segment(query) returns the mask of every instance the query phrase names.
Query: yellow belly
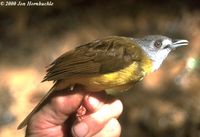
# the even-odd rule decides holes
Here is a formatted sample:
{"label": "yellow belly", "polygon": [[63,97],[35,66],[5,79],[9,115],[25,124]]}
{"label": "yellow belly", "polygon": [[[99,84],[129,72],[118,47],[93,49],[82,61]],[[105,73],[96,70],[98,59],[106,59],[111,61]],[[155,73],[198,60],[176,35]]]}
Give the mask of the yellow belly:
{"label": "yellow belly", "polygon": [[113,90],[113,88],[117,92],[121,90],[122,91],[129,89],[134,83],[141,80],[147,74],[151,72],[152,72],[152,62],[148,57],[144,56],[142,61],[140,62],[134,62],[130,65],[127,67],[116,72],[95,76],[89,78],[87,83],[89,84],[87,85],[88,89],[90,89],[94,90],[99,88],[103,88],[103,90]]}
{"label": "yellow belly", "polygon": [[144,58],[143,62],[142,62],[139,64],[138,62],[134,62],[126,68],[122,69],[119,71],[106,74],[85,76],[78,76],[70,78],[68,78],[59,83],[58,89],[62,89],[67,87],[71,85],[79,84],[84,85],[86,90],[93,92],[99,92],[97,91],[107,90],[108,92],[112,92],[113,95],[113,91],[118,92],[127,90],[136,82],[142,79],[147,73],[151,72],[152,68],[151,67],[152,65],[150,60]]}

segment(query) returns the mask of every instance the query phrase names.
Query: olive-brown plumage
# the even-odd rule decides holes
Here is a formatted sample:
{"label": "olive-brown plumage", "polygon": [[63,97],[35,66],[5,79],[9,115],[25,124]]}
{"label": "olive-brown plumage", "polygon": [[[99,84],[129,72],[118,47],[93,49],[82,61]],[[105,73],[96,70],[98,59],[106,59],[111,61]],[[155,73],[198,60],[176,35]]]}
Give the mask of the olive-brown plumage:
{"label": "olive-brown plumage", "polygon": [[[120,91],[124,91],[128,89],[134,85],[134,83],[140,80],[147,74],[155,70],[154,66],[158,67],[162,62],[165,58],[165,56],[161,56],[160,52],[167,55],[171,50],[171,47],[167,48],[171,39],[167,37],[159,35],[153,36],[145,37],[142,39],[137,39],[126,37],[113,36],[91,42],[80,46],[72,50],[65,53],[59,57],[51,64],[43,81],[54,81],[55,83],[53,87],[49,91],[43,98],[40,102],[18,127],[19,130],[24,127],[32,116],[35,113],[41,108],[48,99],[51,94],[67,88],[74,87],[78,84],[84,86],[85,90],[93,92],[96,92],[104,90],[112,94]],[[163,48],[162,43],[158,50],[158,45],[154,46],[157,40],[163,41]],[[158,58],[158,60],[154,60],[154,58]],[[158,54],[160,56],[153,56]],[[169,41],[168,43],[165,41]]]}
{"label": "olive-brown plumage", "polygon": [[50,68],[47,70],[48,72],[44,80],[58,80],[63,79],[67,78],[65,77],[85,75],[84,76],[90,75],[110,73],[116,71],[117,71],[126,67],[135,61],[140,62],[141,60],[141,55],[142,53],[140,48],[136,46],[135,47],[136,43],[134,41],[128,38],[124,37],[119,37],[113,36],[115,37],[110,37],[100,40],[95,41],[81,46],[72,51],[66,53],[57,59],[52,63]]}

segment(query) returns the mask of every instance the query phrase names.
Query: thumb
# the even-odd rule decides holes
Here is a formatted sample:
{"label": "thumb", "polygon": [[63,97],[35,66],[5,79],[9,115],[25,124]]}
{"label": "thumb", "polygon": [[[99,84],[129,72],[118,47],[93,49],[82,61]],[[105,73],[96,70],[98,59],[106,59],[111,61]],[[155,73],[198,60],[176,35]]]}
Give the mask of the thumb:
{"label": "thumb", "polygon": [[[43,129],[50,128],[56,126],[61,125],[68,119],[71,114],[75,112],[82,102],[84,95],[84,91],[77,91],[79,92],[74,92],[62,94],[63,95],[58,95],[52,98],[49,103],[48,103],[39,111],[31,118],[29,124],[28,123],[28,128],[35,129]],[[65,91],[68,92],[70,91]]]}

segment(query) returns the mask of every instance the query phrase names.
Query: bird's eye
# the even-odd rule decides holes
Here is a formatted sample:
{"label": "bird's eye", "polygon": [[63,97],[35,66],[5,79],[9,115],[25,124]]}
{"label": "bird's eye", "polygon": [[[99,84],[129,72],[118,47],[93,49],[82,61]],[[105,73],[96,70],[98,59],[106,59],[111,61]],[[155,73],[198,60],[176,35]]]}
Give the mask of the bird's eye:
{"label": "bird's eye", "polygon": [[156,48],[160,48],[162,45],[162,41],[160,40],[156,40],[154,44],[154,45]]}

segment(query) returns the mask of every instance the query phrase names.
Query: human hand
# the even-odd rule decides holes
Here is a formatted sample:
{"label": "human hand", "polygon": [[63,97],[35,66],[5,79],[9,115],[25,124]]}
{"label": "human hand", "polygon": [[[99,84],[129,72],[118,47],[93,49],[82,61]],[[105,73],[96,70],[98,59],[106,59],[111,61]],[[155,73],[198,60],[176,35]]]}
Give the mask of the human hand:
{"label": "human hand", "polygon": [[[103,94],[96,93],[88,94],[82,91],[83,92],[75,92],[65,95],[54,96],[42,109],[35,114],[33,116],[28,123],[26,133],[26,137],[67,137],[71,136],[80,137],[103,137],[107,136],[112,137],[116,137],[120,136],[121,131],[121,127],[117,119],[121,113],[123,108],[121,101],[117,100],[108,101]],[[81,110],[80,106],[84,108],[87,112],[82,116],[74,117],[77,111]]]}

